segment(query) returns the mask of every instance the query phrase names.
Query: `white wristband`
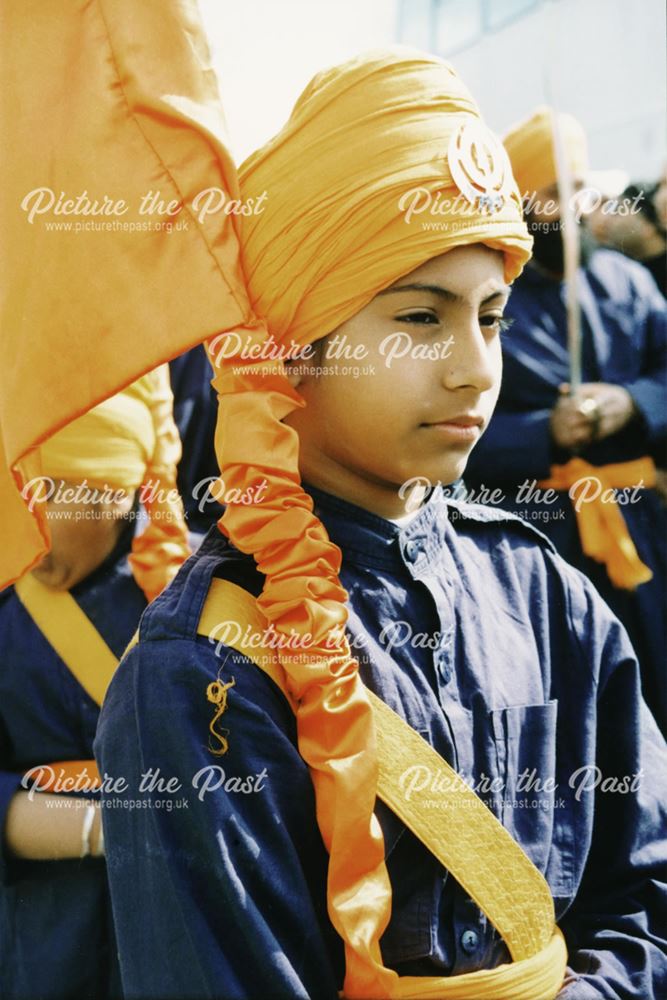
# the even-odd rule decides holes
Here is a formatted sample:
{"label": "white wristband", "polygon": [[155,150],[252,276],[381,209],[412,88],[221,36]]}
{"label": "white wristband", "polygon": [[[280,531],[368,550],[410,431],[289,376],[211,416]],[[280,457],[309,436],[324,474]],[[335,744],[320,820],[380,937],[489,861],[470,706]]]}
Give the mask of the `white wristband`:
{"label": "white wristband", "polygon": [[82,828],[82,842],[80,857],[84,858],[90,855],[91,848],[90,841],[90,836],[95,816],[95,806],[92,804],[86,804]]}
{"label": "white wristband", "polygon": [[104,846],[104,834],[103,825],[101,822],[99,832],[97,845],[94,856],[97,857],[103,857],[105,853]]}

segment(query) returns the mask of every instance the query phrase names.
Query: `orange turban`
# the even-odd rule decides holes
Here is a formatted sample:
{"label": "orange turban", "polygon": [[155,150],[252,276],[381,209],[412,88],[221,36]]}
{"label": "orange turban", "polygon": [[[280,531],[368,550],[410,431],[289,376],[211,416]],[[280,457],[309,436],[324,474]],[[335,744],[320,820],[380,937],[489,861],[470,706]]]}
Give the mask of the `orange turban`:
{"label": "orange turban", "polygon": [[110,487],[133,492],[140,487],[146,476],[146,471],[155,450],[156,434],[151,412],[139,393],[150,377],[146,376],[125,390],[100,404],[67,425],[38,447],[43,473],[47,477],[77,482],[85,480],[95,487]]}
{"label": "orange turban", "polygon": [[46,498],[42,477],[87,483],[89,487],[133,491],[142,487],[140,498],[149,514],[149,524],[141,534],[134,537],[129,559],[135,579],[149,601],[158,595],[175,575],[180,566],[190,553],[182,505],[176,486],[176,471],[181,452],[180,438],[172,417],[172,401],[168,365],[163,365],[139,379],[122,392],[105,401],[63,428],[37,448],[26,464],[34,475],[25,483],[24,496],[32,500],[31,509],[36,512],[48,541],[48,523],[38,501]]}
{"label": "orange turban", "polygon": [[[482,124],[473,98],[451,68],[434,57],[399,49],[364,56],[319,74],[301,95],[285,128],[239,168],[243,200],[258,199],[266,190],[266,203],[261,213],[241,217],[241,251],[251,303],[276,339],[287,336],[302,345],[323,336],[362,309],[380,290],[429,259],[452,247],[477,241],[505,252],[507,281],[516,277],[527,257],[529,242],[517,214],[517,200],[502,146]],[[448,156],[450,140],[464,125],[463,148],[458,150],[456,170],[482,198],[504,186],[501,208],[491,213],[470,202],[452,176]]]}
{"label": "orange turban", "polygon": [[[521,195],[530,197],[534,192],[553,185],[558,179],[552,120],[553,112],[548,106],[541,106],[530,117],[511,128],[506,135],[503,141],[511,162],[513,173]],[[564,152],[573,178],[583,177],[588,170],[588,159],[586,135],[581,125],[572,115],[558,112],[557,118],[559,130],[562,136]]]}
{"label": "orange turban", "polygon": [[312,770],[320,828],[330,855],[328,891],[330,917],[346,945],[346,996],[389,996],[397,975],[383,967],[378,941],[389,919],[391,896],[381,831],[374,816],[377,782],[375,735],[370,703],[342,629],[346,619],[346,594],[337,578],[342,554],[329,540],[298,477],[298,436],[282,419],[304,401],[287,381],[282,361],[247,361],[248,345],[259,348],[269,337],[282,345],[311,343],[353,316],[380,291],[427,260],[457,246],[480,243],[504,252],[506,280],[515,278],[530,255],[530,244],[506,153],[481,121],[473,99],[450,67],[433,57],[402,49],[372,53],[319,74],[304,91],[283,131],[242,165],[240,179],[243,200],[264,198],[263,212],[240,217],[241,256],[248,292],[257,320],[244,328],[245,359],[221,352],[214,382],[220,396],[216,446],[225,485],[242,489],[262,479],[270,484],[261,505],[229,505],[220,526],[240,550],[253,554],[266,581],[259,605],[276,630],[311,635],[309,661],[286,652],[282,659],[292,693],[298,701],[297,726],[300,752]]}

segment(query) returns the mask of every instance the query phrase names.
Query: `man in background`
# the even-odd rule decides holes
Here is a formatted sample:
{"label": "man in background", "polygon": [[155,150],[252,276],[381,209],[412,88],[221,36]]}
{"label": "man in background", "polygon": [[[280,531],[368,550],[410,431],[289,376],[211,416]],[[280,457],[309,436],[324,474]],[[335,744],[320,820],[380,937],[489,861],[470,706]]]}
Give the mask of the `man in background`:
{"label": "man in background", "polygon": [[[600,213],[598,221],[598,229],[595,234],[601,243],[620,252],[641,263],[650,271],[663,295],[667,297],[667,224],[659,216],[657,204],[661,183],[648,184],[629,184],[619,197],[617,210]],[[628,211],[628,205],[636,206],[636,210]],[[666,187],[663,179],[662,188]]]}
{"label": "man in background", "polygon": [[[576,284],[581,326],[581,385],[571,391],[564,255],[557,167],[550,108],[541,108],[507,135],[505,143],[524,202],[525,216],[534,239],[533,258],[514,286],[506,313],[514,322],[503,341],[504,375],[499,402],[489,428],[474,451],[466,473],[466,484],[499,488],[501,505],[525,517],[551,537],[563,556],[588,575],[629,631],[640,660],[645,698],[662,726],[666,723],[664,599],[665,591],[665,505],[655,489],[656,466],[663,467],[666,426],[665,351],[666,351],[665,302],[645,268],[612,250],[597,249],[585,227],[580,224],[580,262]],[[582,187],[588,167],[586,137],[579,123],[569,115],[557,116],[574,191]]]}

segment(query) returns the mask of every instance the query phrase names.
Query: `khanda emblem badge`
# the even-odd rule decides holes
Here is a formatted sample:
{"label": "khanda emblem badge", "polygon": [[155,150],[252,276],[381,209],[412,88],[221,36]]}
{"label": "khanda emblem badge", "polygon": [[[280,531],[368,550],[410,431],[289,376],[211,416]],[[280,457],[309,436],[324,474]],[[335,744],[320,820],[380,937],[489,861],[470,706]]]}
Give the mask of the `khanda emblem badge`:
{"label": "khanda emblem badge", "polygon": [[447,157],[450,172],[455,185],[468,201],[481,211],[492,215],[503,207],[508,191],[511,171],[507,154],[499,139],[479,119],[470,119],[462,124],[453,134],[450,140]]}

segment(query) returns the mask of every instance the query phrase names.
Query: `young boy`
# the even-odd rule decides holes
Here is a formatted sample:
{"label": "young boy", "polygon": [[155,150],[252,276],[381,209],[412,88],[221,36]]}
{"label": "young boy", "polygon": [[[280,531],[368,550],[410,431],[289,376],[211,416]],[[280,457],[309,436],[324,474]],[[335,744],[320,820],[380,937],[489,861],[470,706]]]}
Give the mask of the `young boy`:
{"label": "young boy", "polygon": [[[167,367],[146,376],[58,432],[38,450],[42,476],[31,484],[31,502],[45,506],[50,538],[49,553],[14,586],[0,593],[0,631],[3,669],[0,678],[0,826],[3,842],[0,857],[0,993],[3,998],[119,997],[121,989],[104,862],[98,796],[93,777],[92,745],[104,691],[149,599],[167,584],[188,553],[185,526],[175,491],[176,463],[180,447],[171,416]],[[152,493],[151,518],[142,534],[137,531],[138,496]]]}
{"label": "young boy", "polygon": [[583,577],[564,563],[544,536],[498,510],[445,501],[440,485],[456,481],[491,416],[500,387],[502,310],[530,247],[508,164],[458,78],[436,58],[388,51],[360,58],[314,78],[282,132],[241,168],[241,195],[248,200],[268,191],[266,213],[242,219],[241,249],[250,300],[258,318],[241,331],[250,347],[288,347],[289,364],[241,351],[215,369],[221,401],[218,444],[225,484],[254,490],[255,503],[231,504],[217,529],[143,617],[137,642],[122,661],[103,707],[95,749],[106,783],[103,818],[124,991],[133,998],[348,997],[658,998],[667,969],[658,915],[659,793],[665,758],[660,736],[641,701],[636,662],[625,632]]}

